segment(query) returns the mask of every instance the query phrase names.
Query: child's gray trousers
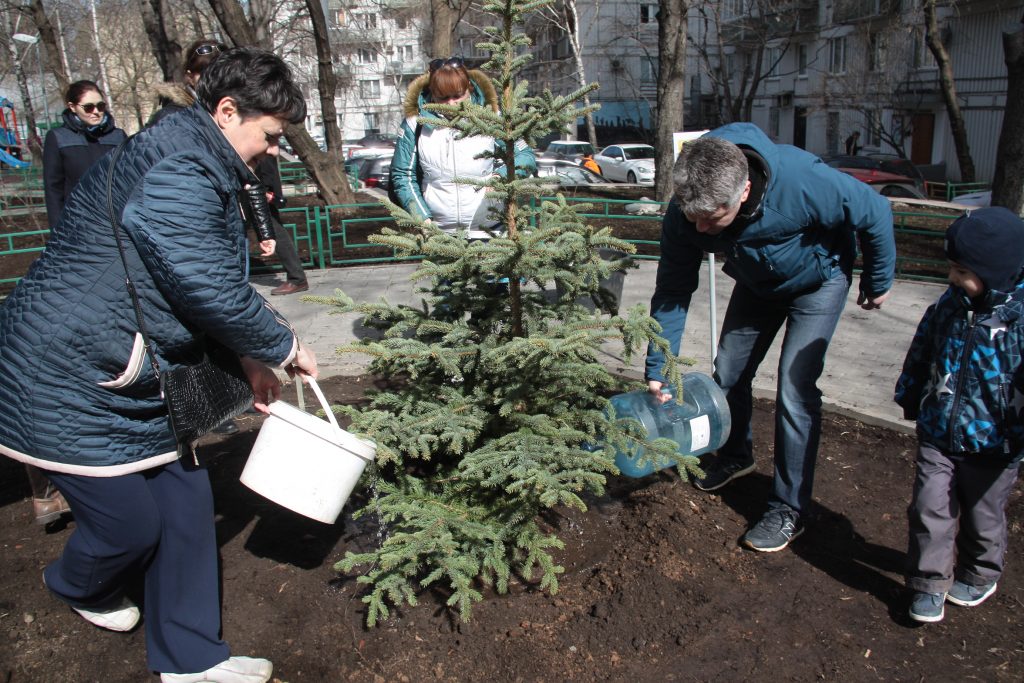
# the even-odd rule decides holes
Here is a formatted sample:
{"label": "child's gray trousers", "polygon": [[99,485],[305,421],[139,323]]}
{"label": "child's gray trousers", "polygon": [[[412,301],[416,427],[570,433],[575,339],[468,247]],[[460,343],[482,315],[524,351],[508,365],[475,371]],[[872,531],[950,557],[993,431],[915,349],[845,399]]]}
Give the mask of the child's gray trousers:
{"label": "child's gray trousers", "polygon": [[913,498],[908,510],[909,534],[907,585],[912,590],[933,593],[947,593],[955,579],[974,586],[986,586],[998,580],[1002,572],[1007,543],[1006,504],[1017,477],[1019,462],[1008,466],[1006,462],[976,454],[950,455],[928,444],[919,444]]}

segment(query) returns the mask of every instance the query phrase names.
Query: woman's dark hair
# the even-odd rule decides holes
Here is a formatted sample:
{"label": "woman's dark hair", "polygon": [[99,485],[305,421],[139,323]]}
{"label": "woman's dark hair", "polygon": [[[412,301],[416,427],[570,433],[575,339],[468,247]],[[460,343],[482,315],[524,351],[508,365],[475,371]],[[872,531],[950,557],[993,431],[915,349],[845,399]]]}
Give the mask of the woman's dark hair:
{"label": "woman's dark hair", "polygon": [[90,91],[94,91],[98,93],[102,96],[102,92],[95,82],[87,80],[80,80],[70,84],[65,94],[65,102],[78,104],[83,95]]}
{"label": "woman's dark hair", "polygon": [[289,67],[277,56],[269,52],[251,48],[235,48],[223,53],[205,69],[195,89],[200,102],[212,113],[223,98],[231,97],[243,118],[265,115],[280,117],[293,124],[303,121],[307,110],[301,90],[293,81]]}
{"label": "woman's dark hair", "polygon": [[206,38],[202,38],[195,41],[185,50],[183,63],[184,76],[190,73],[200,75],[211,62],[223,53],[229,50],[228,46],[218,40]]}

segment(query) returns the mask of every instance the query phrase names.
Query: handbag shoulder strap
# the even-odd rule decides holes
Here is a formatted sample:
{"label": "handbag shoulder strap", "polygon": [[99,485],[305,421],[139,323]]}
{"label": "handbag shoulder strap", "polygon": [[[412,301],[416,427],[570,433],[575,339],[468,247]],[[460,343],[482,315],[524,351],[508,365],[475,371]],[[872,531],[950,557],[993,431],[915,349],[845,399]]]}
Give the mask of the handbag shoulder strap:
{"label": "handbag shoulder strap", "polygon": [[125,272],[126,287],[132,301],[139,332],[143,339],[145,349],[150,362],[156,376],[160,377],[160,367],[153,350],[145,326],[141,307],[135,286],[131,278],[122,237],[120,223],[115,214],[113,202],[113,178],[117,162],[127,142],[131,140],[133,136],[120,143],[111,156],[111,161],[108,167],[108,174],[106,186],[106,195],[108,215],[118,248],[119,253]]}

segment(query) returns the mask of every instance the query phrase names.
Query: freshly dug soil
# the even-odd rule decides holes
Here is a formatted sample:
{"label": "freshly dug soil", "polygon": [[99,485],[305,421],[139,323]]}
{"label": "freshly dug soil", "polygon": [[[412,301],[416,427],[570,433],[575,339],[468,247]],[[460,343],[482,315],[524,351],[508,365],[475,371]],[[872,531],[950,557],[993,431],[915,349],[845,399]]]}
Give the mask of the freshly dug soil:
{"label": "freshly dug soil", "polygon": [[[372,548],[381,538],[372,520],[351,521],[348,508],[336,525],[325,525],[283,510],[242,486],[237,480],[262,418],[248,414],[239,420],[241,433],[204,442],[216,498],[223,578],[224,635],[235,653],[268,657],[275,663],[275,680],[290,683],[424,681],[1018,681],[1024,679],[1024,637],[1017,614],[1024,605],[1024,541],[1019,537],[1024,508],[1019,490],[1010,498],[1010,550],[998,592],[983,605],[970,609],[948,606],[943,623],[917,627],[908,620],[901,576],[906,544],[905,510],[913,481],[914,438],[842,417],[826,415],[808,531],[787,550],[763,555],[740,548],[738,538],[762,512],[770,485],[773,404],[759,401],[753,419],[758,471],[711,495],[699,492],[670,470],[639,480],[613,478],[607,494],[591,501],[588,513],[565,511],[551,517],[568,546],[557,555],[565,571],[555,596],[520,581],[508,595],[490,595],[475,607],[471,623],[461,623],[444,606],[445,594],[425,592],[418,607],[399,610],[374,630],[365,630],[361,588],[352,576],[339,576],[331,567],[347,550]],[[58,555],[75,522],[43,529],[32,524],[26,479],[19,464],[0,457],[0,681],[7,683],[156,681],[145,666],[144,625],[129,634],[97,630],[50,596],[40,581],[40,570]],[[336,377],[323,383],[328,396],[338,403],[358,403],[372,377]]]}

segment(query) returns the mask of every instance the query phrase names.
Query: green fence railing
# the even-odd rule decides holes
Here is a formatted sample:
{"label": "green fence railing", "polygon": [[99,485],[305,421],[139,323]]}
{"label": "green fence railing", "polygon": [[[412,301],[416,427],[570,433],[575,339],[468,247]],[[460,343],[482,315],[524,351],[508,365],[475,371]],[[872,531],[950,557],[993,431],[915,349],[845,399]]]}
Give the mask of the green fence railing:
{"label": "green fence railing", "polygon": [[[305,269],[316,269],[359,264],[395,262],[419,258],[398,256],[392,248],[371,241],[369,237],[385,226],[394,226],[389,215],[364,215],[382,207],[374,202],[357,204],[285,208],[281,212],[283,225],[290,232]],[[897,278],[939,282],[945,279],[945,261],[943,253],[944,228],[957,216],[931,213],[896,212],[894,222],[897,245]],[[45,226],[45,209],[40,206],[0,207],[0,285],[9,285],[20,279],[36,255],[43,250],[50,231],[45,228],[23,229],[24,220],[6,220],[17,215],[34,215],[36,225]],[[568,203],[591,205],[580,214],[597,226],[611,226],[628,242],[638,246],[637,259],[658,260],[661,215],[637,215],[626,213],[624,206],[639,203],[631,200],[596,198],[565,198]],[[252,273],[280,272],[282,267],[272,258],[254,258]],[[554,197],[536,199],[534,206]],[[650,206],[665,206],[651,201]]]}

